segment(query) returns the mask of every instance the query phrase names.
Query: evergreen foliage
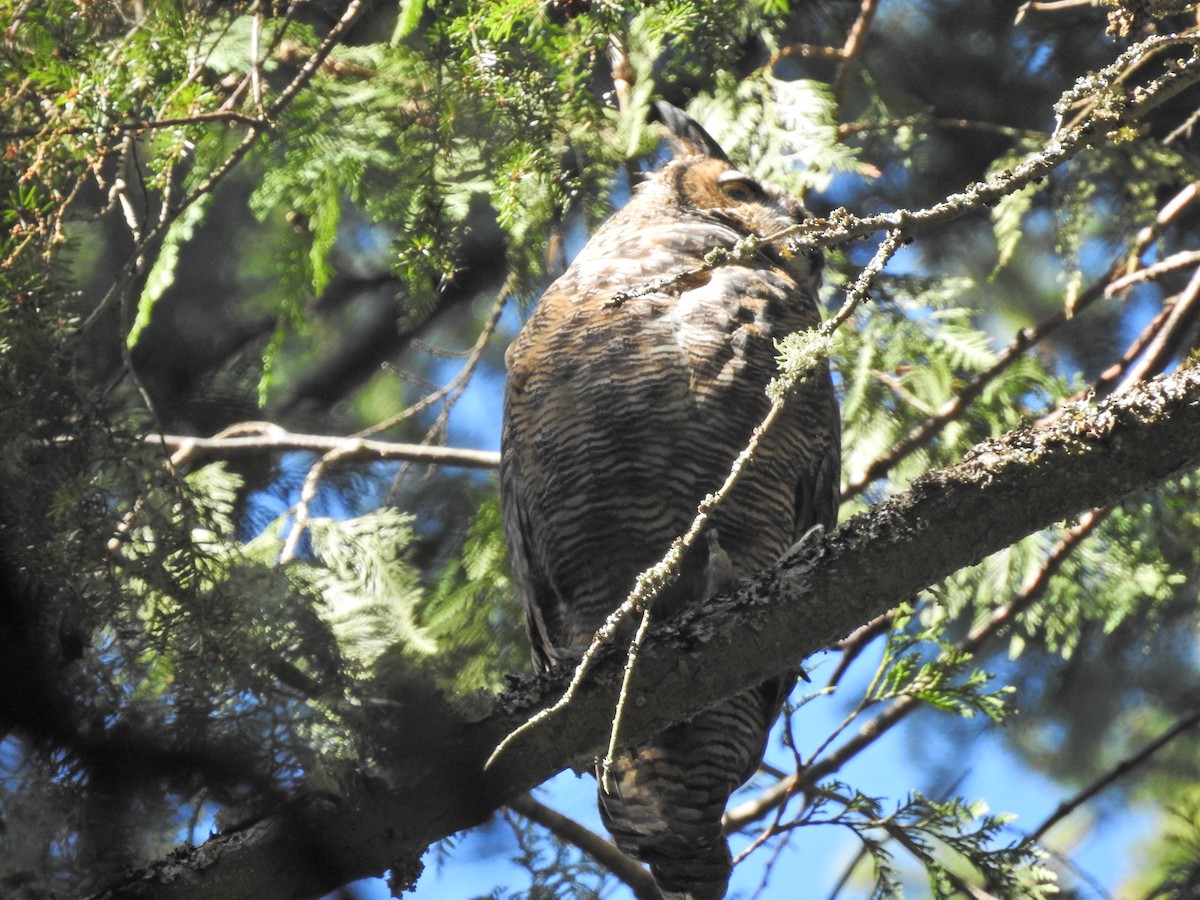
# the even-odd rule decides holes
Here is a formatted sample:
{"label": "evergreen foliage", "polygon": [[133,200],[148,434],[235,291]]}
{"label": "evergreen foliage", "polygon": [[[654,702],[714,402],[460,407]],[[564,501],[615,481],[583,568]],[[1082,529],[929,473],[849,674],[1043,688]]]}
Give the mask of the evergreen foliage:
{"label": "evergreen foliage", "polygon": [[[360,439],[496,447],[503,346],[536,296],[662,152],[646,113],[660,96],[686,106],[745,167],[805,197],[825,228],[881,211],[925,209],[979,181],[997,180],[1083,125],[1089,145],[1045,178],[1006,190],[993,206],[915,229],[838,330],[780,342],[781,384],[824,356],[833,362],[844,420],[844,519],[904,490],[923,473],[959,461],[978,443],[1189,363],[1200,318],[1195,186],[1200,180],[1195,4],[1116,2],[1048,11],[1007,4],[664,0],[635,4],[580,0],[281,2],[0,1],[0,731],[0,895],[24,898],[82,895],[185,844],[283,806],[300,791],[392,780],[390,743],[421,740],[424,703],[456,709],[469,722],[528,665],[493,477],[420,461],[380,461]],[[920,708],[917,728],[950,729],[987,719],[1016,765],[1044,772],[1069,795],[1195,711],[1200,547],[1196,475],[1189,475],[1038,534],[957,573],[837,647],[841,662],[814,666],[812,693],[789,709],[763,771],[737,798],[763,807],[741,819],[743,871],[771,897],[774,854],[831,824],[858,841],[840,889],[865,895],[1051,897],[1059,888],[1090,897],[1058,842],[1007,815],[1004,795],[978,801],[935,793],[921,749],[906,753],[907,782],[887,797],[861,792],[841,770],[895,721]],[[1169,746],[1130,765],[1112,802],[1153,808],[1168,826],[1151,838],[1135,896],[1184,898],[1196,890],[1200,829],[1196,732],[1182,728]],[[626,874],[591,855],[594,848],[508,814],[520,887],[478,885],[490,897],[608,897]],[[825,300],[836,311],[875,250],[874,239],[829,245]],[[808,716],[823,703],[841,724],[814,735]],[[467,841],[441,847],[447,867],[469,852]],[[343,437],[332,452],[294,436]],[[187,436],[219,437],[216,448],[189,446]]]}

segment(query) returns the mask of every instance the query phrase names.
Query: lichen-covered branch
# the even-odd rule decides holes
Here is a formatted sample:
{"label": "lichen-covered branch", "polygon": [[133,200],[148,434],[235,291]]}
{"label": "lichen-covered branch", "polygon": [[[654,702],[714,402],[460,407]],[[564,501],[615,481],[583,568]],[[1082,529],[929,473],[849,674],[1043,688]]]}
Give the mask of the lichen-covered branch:
{"label": "lichen-covered branch", "polygon": [[[912,489],[851,520],[825,538],[690,615],[661,625],[645,642],[631,688],[623,732],[632,743],[795,664],[922,589],[1037,530],[1200,467],[1200,368],[1193,367],[1136,387],[1098,406],[1077,405],[1048,427],[1024,429],[979,445],[960,464],[919,478]],[[395,758],[386,772],[348,777],[335,796],[327,791],[296,798],[287,808],[214,837],[199,848],[184,848],[100,895],[105,898],[270,897],[315,896],[348,881],[392,868],[394,881],[417,877],[420,856],[433,841],[484,821],[497,808],[571,764],[590,758],[602,749],[622,675],[624,654],[606,651],[572,703],[524,734],[484,773],[483,762],[499,740],[560,694],[563,679],[545,677],[510,690],[484,720],[467,722],[450,713],[394,736]],[[704,665],[704,659],[717,657],[722,666]]]}

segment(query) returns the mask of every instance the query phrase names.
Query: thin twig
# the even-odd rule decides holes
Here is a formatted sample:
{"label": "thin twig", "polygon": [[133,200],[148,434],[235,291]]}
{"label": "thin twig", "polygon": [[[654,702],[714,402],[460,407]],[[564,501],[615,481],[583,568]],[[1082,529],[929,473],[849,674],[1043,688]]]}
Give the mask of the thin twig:
{"label": "thin twig", "polygon": [[1175,739],[1200,723],[1200,708],[1179,719],[1176,723],[1136,752],[1118,762],[1071,797],[1061,802],[1047,818],[1023,840],[1023,844],[1036,843],[1055,825],[1085,803],[1146,761]]}
{"label": "thin twig", "polygon": [[[266,129],[259,126],[256,119],[242,140],[212,172],[178,202],[169,216],[163,218],[159,225],[147,231],[137,243],[129,259],[115,278],[111,287],[82,324],[81,330],[87,332],[118,299],[125,295],[146,266],[146,249],[161,237],[178,217],[199,199],[214,190],[242,160]],[[269,122],[274,121],[308,83],[324,61],[354,23],[363,10],[362,0],[350,0],[342,16],[330,29],[322,43],[308,58],[299,71],[268,107],[264,118]]]}
{"label": "thin twig", "polygon": [[848,292],[845,300],[837,313],[823,324],[820,329],[823,334],[832,335],[868,297],[870,288],[875,279],[903,243],[903,235],[899,229],[893,229],[887,233],[870,262],[865,266]]}
{"label": "thin twig", "polygon": [[268,130],[273,126],[271,122],[262,118],[230,110],[224,111],[200,112],[183,116],[166,117],[150,120],[103,125],[87,124],[58,127],[41,126],[4,132],[0,132],[0,140],[15,140],[44,138],[51,133],[56,136],[72,135],[106,134],[115,136],[125,134],[138,134],[168,128],[208,123],[243,124],[262,130]]}
{"label": "thin twig", "polygon": [[[768,888],[771,883],[774,868],[781,859],[790,842],[792,832],[785,832],[780,840],[776,841],[769,857],[762,866],[759,882],[749,900],[758,900]],[[745,854],[740,854],[734,861],[734,866],[738,866],[739,859],[744,858]]]}
{"label": "thin twig", "polygon": [[[821,779],[838,770],[910,714],[923,707],[923,702],[911,694],[894,699],[884,710],[861,726],[857,733],[830,755],[764,790],[759,796],[727,812],[724,822],[727,833],[735,831],[754,821],[761,819],[788,797],[815,784]],[[976,626],[951,652],[959,654],[975,654],[1019,614],[1042,598],[1052,577],[1075,550],[1108,515],[1109,509],[1097,509],[1080,516],[1077,524],[1065,533],[1038,571],[1032,574],[1015,597],[1007,604],[994,610],[988,619]]]}
{"label": "thin twig", "polygon": [[321,479],[327,470],[353,453],[352,449],[339,449],[332,450],[315,463],[309,470],[302,485],[299,500],[290,511],[292,515],[292,525],[279,556],[279,565],[285,565],[294,560],[298,555],[300,543],[309,521],[311,508],[316,499]]}
{"label": "thin twig", "polygon": [[1123,393],[1136,384],[1164,371],[1173,356],[1183,334],[1194,322],[1200,297],[1200,268],[1196,268],[1186,289],[1176,299],[1160,329],[1139,361],[1125,375],[1113,393]]}
{"label": "thin twig", "polygon": [[616,786],[612,778],[612,771],[620,740],[620,729],[626,704],[630,695],[632,680],[635,671],[638,654],[649,632],[652,619],[650,606],[648,606],[642,610],[642,617],[637,631],[628,648],[621,686],[611,725],[609,743],[601,765],[601,781],[606,792],[612,794],[616,794]]}
{"label": "thin twig", "polygon": [[[1098,377],[1093,388],[1097,396],[1105,396],[1152,343],[1173,311],[1175,298],[1169,298],[1136,338],[1131,343],[1121,358],[1106,369]],[[1062,414],[1062,405],[1045,418],[1052,420]],[[1082,399],[1082,391],[1067,401]]]}
{"label": "thin twig", "polygon": [[516,273],[510,272],[494,301],[488,318],[473,345],[467,353],[463,368],[450,382],[424,396],[417,402],[384,420],[356,433],[354,437],[364,437],[382,432],[423,411],[452,393],[456,396],[448,402],[451,406],[471,378],[491,337],[495,332],[504,309],[517,281]]}
{"label": "thin twig", "polygon": [[866,39],[878,6],[878,0],[862,0],[858,16],[848,32],[846,40],[840,52],[841,61],[838,68],[833,93],[839,108],[844,103],[846,90],[848,86],[851,72],[858,64],[865,47]]}
{"label": "thin twig", "polygon": [[[367,441],[354,437],[331,450],[310,469],[301,491],[301,497],[293,512],[293,526],[280,557],[280,563],[289,561],[295,556],[307,519],[309,507],[316,494],[319,481],[329,467],[336,463],[362,456],[364,444],[376,445],[370,455],[377,455],[380,442]],[[446,388],[449,397],[441,414],[431,430],[431,434],[444,427],[450,409],[465,389],[488,341],[495,329],[516,278],[515,273],[510,273],[492,306],[488,321],[478,337],[465,367]],[[454,453],[468,453],[467,459],[479,459],[483,451],[454,451]],[[424,442],[416,448],[423,451],[439,449]],[[403,458],[410,462],[419,458],[416,454],[408,453]],[[498,455],[489,453],[487,459],[495,458],[498,466]],[[424,455],[423,461],[430,461],[430,455]],[[448,454],[442,458],[453,458]],[[403,476],[398,474],[397,481]]]}
{"label": "thin twig", "polygon": [[837,127],[837,134],[840,139],[864,133],[880,131],[893,131],[903,128],[937,128],[967,130],[996,134],[1014,138],[1045,138],[1044,132],[979,120],[921,115],[916,115],[874,122],[852,122],[840,123]]}
{"label": "thin twig", "polygon": [[890,472],[897,464],[938,435],[947,425],[961,417],[990,384],[1029,350],[1108,293],[1109,287],[1128,270],[1128,259],[1137,259],[1200,195],[1200,184],[1193,182],[1182,189],[1162,207],[1153,221],[1138,231],[1131,249],[1118,254],[1103,277],[1099,278],[1079,294],[1069,308],[1061,308],[1035,326],[1019,330],[1010,343],[991,366],[979,373],[930,417],[915,427],[903,438],[891,446],[886,453],[872,461],[869,466],[842,486],[841,496],[844,501],[857,496],[870,484]]}
{"label": "thin twig", "polygon": [[[443,405],[421,440],[422,445],[435,446],[445,440],[451,412],[465,391],[481,358],[486,345],[496,329],[501,315],[517,279],[516,272],[510,272],[495,300],[487,322],[481,330],[462,370],[449,382],[441,388],[431,391],[428,395],[379,426],[372,427],[360,433],[373,433],[381,427],[398,422],[427,408],[440,401]],[[385,502],[392,503],[412,468],[406,463],[395,474]]]}
{"label": "thin twig", "polygon": [[900,462],[930,441],[949,424],[962,416],[991,383],[1030,348],[1070,319],[1064,310],[1060,310],[1035,327],[1018,330],[1013,340],[990,367],[980,373],[940,407],[935,414],[915,427],[903,438],[891,446],[888,451],[871,462],[869,466],[842,486],[841,496],[844,501],[859,495],[869,484],[884,476]]}
{"label": "thin twig", "polygon": [[217,457],[226,458],[293,451],[307,451],[324,455],[336,452],[340,460],[404,461],[463,468],[494,469],[499,466],[499,454],[492,451],[367,440],[361,438],[293,433],[272,426],[269,431],[257,434],[207,438],[155,433],[146,435],[143,439],[147,444],[160,445],[173,452],[172,464],[178,466],[197,457]]}
{"label": "thin twig", "polygon": [[[791,830],[783,827],[782,819],[791,797],[790,793],[776,808],[774,818],[770,825],[754,838],[749,845],[739,852],[733,860],[733,865],[737,866],[769,841],[781,834],[787,835]],[[801,818],[804,812],[803,807],[796,818]],[[779,852],[780,847],[777,847],[775,853]]]}
{"label": "thin twig", "polygon": [[827,688],[836,687],[851,665],[873,640],[882,634],[886,634],[891,628],[895,618],[895,609],[872,620],[859,628],[830,649],[842,652],[842,656],[826,684]]}
{"label": "thin twig", "polygon": [[1019,7],[1014,23],[1019,25],[1029,11],[1043,11],[1052,12],[1083,7],[1093,7],[1097,4],[1093,0],[1030,0]]}
{"label": "thin twig", "polygon": [[1072,403],[1081,401],[1088,395],[1107,396],[1126,392],[1139,383],[1163,372],[1174,357],[1178,346],[1193,327],[1200,310],[1200,268],[1198,268],[1184,291],[1178,296],[1171,298],[1131,344],[1119,361],[1104,371],[1092,386],[1067,399],[1052,412],[1041,419],[1039,424],[1049,424],[1062,416]]}
{"label": "thin twig", "polygon": [[662,900],[662,896],[649,872],[635,861],[623,853],[610,841],[570,818],[538,801],[531,794],[525,793],[509,801],[509,807],[525,818],[542,826],[561,840],[581,850],[602,865],[628,887],[639,900]]}
{"label": "thin twig", "polygon": [[1132,285],[1158,279],[1162,276],[1181,269],[1197,265],[1200,261],[1200,251],[1181,251],[1139,270],[1134,271],[1111,282],[1105,287],[1105,296],[1110,297]]}

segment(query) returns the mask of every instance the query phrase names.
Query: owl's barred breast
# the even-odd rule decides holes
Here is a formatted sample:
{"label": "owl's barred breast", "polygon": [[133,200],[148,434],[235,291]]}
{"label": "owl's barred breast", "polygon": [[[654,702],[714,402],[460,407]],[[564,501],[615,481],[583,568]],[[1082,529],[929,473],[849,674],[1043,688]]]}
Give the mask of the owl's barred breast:
{"label": "owl's barred breast", "polygon": [[[776,371],[774,342],[790,332],[816,327],[820,323],[813,284],[799,284],[799,277],[764,258],[720,266],[656,290],[643,291],[699,269],[705,254],[715,247],[731,248],[742,235],[725,226],[687,221],[633,228],[619,217],[611,221],[546,294],[509,352],[508,426],[505,431],[505,482],[519,470],[532,561],[546,576],[537,600],[560,606],[558,633],[549,635],[548,656],[576,657],[608,614],[628,595],[638,574],[660,558],[674,538],[686,531],[703,496],[717,490],[771,404],[764,391]],[[786,416],[769,435],[735,492],[713,517],[738,576],[769,566],[808,523],[794,517],[795,488],[827,447],[807,436],[797,414]],[[810,402],[834,410],[827,376],[805,386],[796,406]],[[687,577],[660,606],[666,615],[695,585]]]}
{"label": "owl's barred breast", "polygon": [[[539,670],[576,662],[608,615],[627,598],[638,575],[661,559],[675,538],[687,531],[703,499],[720,488],[772,405],[765,391],[775,372],[775,342],[789,333],[817,327],[820,256],[781,254],[766,240],[751,257],[706,263],[714,249],[733,250],[747,235],[768,238],[804,219],[800,201],[739,172],[701,127],[673,107],[659,106],[664,123],[695,153],[650,176],[629,203],[595,234],[561,278],[551,285],[509,350],[501,462],[502,503],[516,581],[524,597],[533,654]],[[794,677],[783,674],[672,727],[616,757],[598,793],[603,820],[621,850],[649,863],[657,885],[667,900],[718,900],[725,894],[732,863],[720,822],[728,798],[760,762],[769,728]],[[711,512],[708,535],[685,556],[677,579],[653,601],[658,619],[700,604],[741,576],[769,567],[812,524],[832,525],[836,516],[839,457],[839,418],[828,370],[823,370],[798,386],[731,490]]]}

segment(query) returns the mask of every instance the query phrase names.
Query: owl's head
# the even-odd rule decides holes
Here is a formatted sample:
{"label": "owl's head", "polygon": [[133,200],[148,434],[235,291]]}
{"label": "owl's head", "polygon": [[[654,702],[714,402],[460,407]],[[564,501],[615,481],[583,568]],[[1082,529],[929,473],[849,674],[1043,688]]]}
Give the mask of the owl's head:
{"label": "owl's head", "polygon": [[[719,144],[694,120],[673,105],[660,101],[655,106],[655,115],[667,128],[680,151],[679,155],[656,176],[667,190],[668,199],[683,211],[724,224],[743,234],[767,238],[810,217],[800,199],[735,167]],[[819,274],[822,261],[820,251],[806,251],[798,261],[786,242],[765,251],[777,262],[805,267]]]}

